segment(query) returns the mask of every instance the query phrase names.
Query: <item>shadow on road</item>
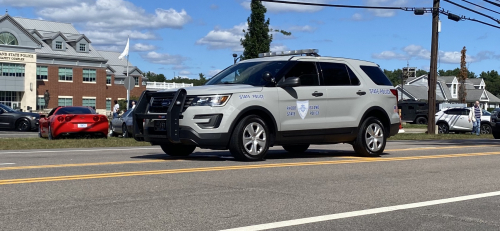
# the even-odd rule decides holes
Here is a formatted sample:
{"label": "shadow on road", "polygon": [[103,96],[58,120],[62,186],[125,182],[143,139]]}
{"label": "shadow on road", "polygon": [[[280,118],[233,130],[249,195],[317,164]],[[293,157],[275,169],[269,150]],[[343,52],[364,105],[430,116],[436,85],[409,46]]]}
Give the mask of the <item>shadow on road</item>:
{"label": "shadow on road", "polygon": [[[410,145],[414,145],[418,143],[420,145],[423,147],[427,145],[440,146],[461,146],[482,145],[500,145],[500,140],[498,139],[460,139],[456,140],[400,140],[388,141],[392,143],[399,142],[406,142]],[[475,137],[471,134],[471,138]]]}
{"label": "shadow on road", "polygon": [[[316,150],[312,149],[300,154],[294,154],[281,150],[270,150],[266,156],[266,159],[270,160],[293,159],[310,159],[321,158],[344,157],[359,157],[354,151],[338,150]],[[212,152],[196,152],[186,157],[177,157],[169,156],[165,154],[154,154],[138,156],[131,157],[131,158],[142,159],[149,159],[172,160],[177,160],[200,161],[239,161],[232,157],[229,151],[216,151]],[[390,155],[385,153],[381,155]]]}

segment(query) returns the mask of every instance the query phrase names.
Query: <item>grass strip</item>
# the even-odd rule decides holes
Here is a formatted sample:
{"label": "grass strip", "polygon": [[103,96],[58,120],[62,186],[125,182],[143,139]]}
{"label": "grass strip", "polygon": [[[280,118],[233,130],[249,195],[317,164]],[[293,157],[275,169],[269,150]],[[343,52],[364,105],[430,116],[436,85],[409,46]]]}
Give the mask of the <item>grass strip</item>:
{"label": "grass strip", "polygon": [[37,149],[47,149],[70,148],[83,148],[106,147],[121,147],[144,146],[152,146],[147,142],[139,142],[131,138],[116,138],[112,137],[107,139],[63,139],[51,140],[39,138],[8,138],[0,139],[0,150],[14,150]]}

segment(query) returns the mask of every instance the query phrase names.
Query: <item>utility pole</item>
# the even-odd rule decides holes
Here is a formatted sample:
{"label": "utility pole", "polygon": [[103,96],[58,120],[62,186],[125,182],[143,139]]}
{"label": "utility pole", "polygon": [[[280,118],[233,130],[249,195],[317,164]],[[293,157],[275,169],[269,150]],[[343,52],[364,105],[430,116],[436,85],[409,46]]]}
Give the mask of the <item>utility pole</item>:
{"label": "utility pole", "polygon": [[432,34],[431,51],[430,72],[428,82],[429,82],[428,99],[428,107],[429,105],[428,114],[428,134],[435,134],[435,129],[436,125],[435,121],[436,107],[436,93],[437,71],[438,45],[438,41],[439,33],[438,28],[439,24],[440,4],[440,0],[433,0],[432,21]]}

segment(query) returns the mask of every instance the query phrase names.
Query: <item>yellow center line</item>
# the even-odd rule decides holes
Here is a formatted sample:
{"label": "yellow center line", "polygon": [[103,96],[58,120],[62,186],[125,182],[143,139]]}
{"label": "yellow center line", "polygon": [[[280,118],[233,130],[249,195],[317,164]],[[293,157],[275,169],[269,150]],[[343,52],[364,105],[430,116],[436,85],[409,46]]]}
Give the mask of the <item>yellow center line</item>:
{"label": "yellow center line", "polygon": [[385,158],[362,158],[346,160],[321,161],[311,162],[283,163],[270,164],[248,165],[225,166],[217,167],[191,168],[181,169],[159,170],[124,172],[108,173],[96,174],[76,175],[45,177],[34,178],[14,179],[0,180],[0,185],[21,184],[25,183],[46,182],[91,179],[110,178],[119,177],[136,176],[153,175],[168,174],[183,173],[206,172],[252,169],[276,168],[287,167],[310,166],[359,163],[396,161],[429,159],[444,158],[471,157],[474,156],[500,155],[500,152],[485,152],[483,153],[453,154],[442,155],[420,156]]}
{"label": "yellow center line", "polygon": [[385,152],[403,151],[407,151],[426,150],[432,150],[451,149],[472,148],[494,147],[496,147],[500,146],[500,145],[474,145],[466,146],[462,145],[459,145],[455,146],[437,147],[423,147],[415,148],[397,149],[386,149]]}
{"label": "yellow center line", "polygon": [[129,161],[107,162],[87,163],[65,164],[49,165],[27,166],[6,167],[2,167],[1,166],[0,171],[9,170],[34,169],[52,168],[73,167],[81,167],[90,166],[111,165],[131,164],[152,163],[158,162],[179,161],[183,161],[181,160],[143,160],[141,161]]}

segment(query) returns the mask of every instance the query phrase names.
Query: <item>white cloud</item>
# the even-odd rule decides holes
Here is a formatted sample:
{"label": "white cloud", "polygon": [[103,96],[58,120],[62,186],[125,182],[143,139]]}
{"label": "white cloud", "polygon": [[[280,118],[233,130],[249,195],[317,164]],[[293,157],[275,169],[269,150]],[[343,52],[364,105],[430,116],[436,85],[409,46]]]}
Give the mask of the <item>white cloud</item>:
{"label": "white cloud", "polygon": [[216,69],[212,70],[209,70],[208,75],[210,77],[211,77],[217,74],[223,70],[220,69]]}
{"label": "white cloud", "polygon": [[[364,0],[364,5],[369,6],[386,6],[397,7],[406,6],[407,3],[408,5],[408,0]],[[375,9],[369,9],[368,11],[377,17],[392,17],[396,15],[396,10]]]}
{"label": "white cloud", "polygon": [[179,72],[179,75],[184,75],[182,76],[191,75],[193,74],[191,72],[186,70],[183,70]]}
{"label": "white cloud", "polygon": [[247,23],[242,23],[231,28],[229,29],[221,29],[217,27],[211,31],[205,36],[197,41],[196,44],[201,45],[207,45],[209,49],[224,49],[228,48],[234,51],[242,51],[243,49],[240,43],[240,39],[244,37],[243,30],[247,28]]}
{"label": "white cloud", "polygon": [[132,50],[135,51],[141,51],[139,52],[148,51],[152,51],[156,49],[157,48],[153,45],[147,44],[137,43],[133,45]]}
{"label": "white cloud", "polygon": [[92,42],[92,44],[101,45],[113,45],[111,44],[120,45],[125,45],[128,37],[133,40],[147,40],[160,39],[156,35],[151,32],[147,32],[143,33],[139,31],[124,30],[122,31],[101,31],[97,30],[85,31],[85,30],[81,32],[86,35]]}
{"label": "white cloud", "polygon": [[30,0],[0,0],[0,5],[4,6],[21,7],[43,7],[52,6],[69,5],[78,3],[80,1],[74,0],[46,0],[42,1]]}
{"label": "white cloud", "polygon": [[272,44],[270,48],[270,51],[273,52],[281,51],[285,51],[289,50],[287,46],[279,44],[274,45]]}
{"label": "white cloud", "polygon": [[211,4],[210,7],[210,9],[215,10],[219,9],[219,6],[215,4]]}
{"label": "white cloud", "polygon": [[99,28],[128,28],[132,27],[141,28],[181,28],[192,19],[185,10],[177,11],[174,9],[163,9],[159,8],[155,10],[155,14],[148,13],[143,9],[134,5],[130,2],[122,0],[98,0],[91,3],[83,2],[78,5],[58,7],[49,7],[39,10],[37,14],[47,19],[58,21],[82,23],[88,27]]}
{"label": "white cloud", "polygon": [[[372,54],[372,57],[377,59],[394,60],[402,60],[417,59],[430,60],[431,52],[427,49],[421,46],[416,45],[412,45],[414,44],[402,48],[403,53],[398,53],[391,51],[385,51],[376,54]],[[459,64],[461,61],[461,51],[438,51],[438,56],[439,62],[443,63],[452,64]],[[500,59],[500,55],[496,55],[493,51],[482,51],[474,55],[466,55],[466,62],[470,63],[477,62],[484,60],[493,59]]]}
{"label": "white cloud", "polygon": [[355,21],[360,21],[364,20],[363,15],[359,13],[356,13],[352,15],[351,19]]}
{"label": "white cloud", "polygon": [[169,65],[173,65],[178,67],[183,66],[184,61],[185,61],[189,58],[178,55],[171,55],[167,53],[158,53],[154,51],[152,51],[142,55],[140,56],[146,61],[157,64]]}
{"label": "white cloud", "polygon": [[308,25],[303,25],[305,26],[294,26],[290,27],[290,29],[289,30],[293,32],[293,31],[300,32],[312,32],[316,30],[316,28]]}
{"label": "white cloud", "polygon": [[408,57],[402,54],[399,54],[392,51],[384,51],[378,54],[372,54],[372,58],[379,59],[390,60],[395,59],[402,60],[406,60],[407,58]]}

